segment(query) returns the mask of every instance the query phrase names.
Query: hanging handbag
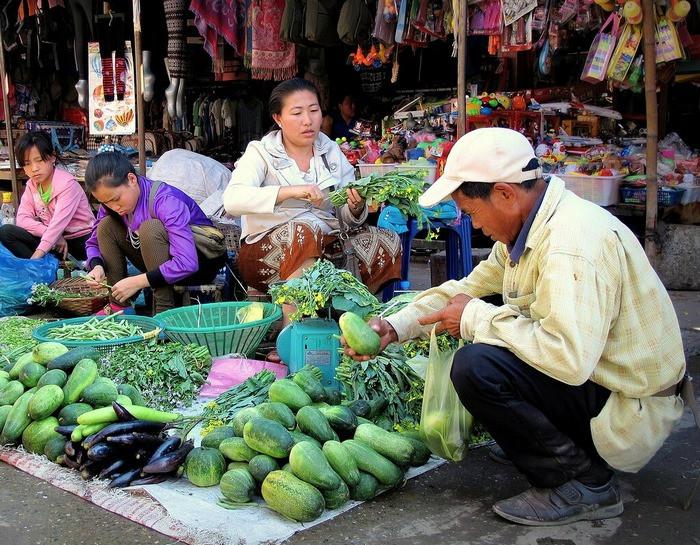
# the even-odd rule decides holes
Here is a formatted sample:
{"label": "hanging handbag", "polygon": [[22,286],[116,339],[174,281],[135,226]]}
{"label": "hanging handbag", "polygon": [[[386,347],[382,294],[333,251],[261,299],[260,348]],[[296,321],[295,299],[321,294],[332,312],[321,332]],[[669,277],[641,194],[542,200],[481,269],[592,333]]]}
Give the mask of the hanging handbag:
{"label": "hanging handbag", "polygon": [[642,40],[642,33],[640,25],[631,25],[625,22],[621,35],[611,59],[607,73],[608,79],[619,82],[624,81],[636,55],[639,46]]}
{"label": "hanging handbag", "polygon": [[[616,13],[612,13],[601,27],[599,32],[594,38],[588,53],[584,68],[580,79],[589,83],[598,83],[604,80],[606,75],[610,60],[614,51],[620,18]],[[612,27],[608,32],[608,27],[612,25]]]}

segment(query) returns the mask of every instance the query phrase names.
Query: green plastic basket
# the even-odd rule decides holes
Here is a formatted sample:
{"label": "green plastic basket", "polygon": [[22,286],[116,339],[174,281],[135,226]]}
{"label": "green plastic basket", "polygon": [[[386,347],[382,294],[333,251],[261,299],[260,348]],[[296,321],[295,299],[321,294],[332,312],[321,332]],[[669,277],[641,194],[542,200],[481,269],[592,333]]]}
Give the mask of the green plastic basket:
{"label": "green plastic basket", "polygon": [[281,308],[277,305],[264,302],[263,320],[238,324],[236,314],[239,309],[252,303],[249,302],[223,302],[200,305],[195,305],[173,309],[158,314],[155,318],[164,324],[165,336],[171,340],[187,344],[192,343],[207,347],[213,357],[229,354],[242,354],[249,357],[256,351],[272,324],[282,316]]}
{"label": "green plastic basket", "polygon": [[68,319],[46,323],[38,327],[33,331],[32,335],[38,342],[59,342],[69,348],[86,347],[90,347],[95,348],[106,354],[110,352],[115,348],[123,345],[143,342],[157,336],[163,328],[163,324],[154,318],[134,315],[122,315],[108,319],[116,321],[127,321],[139,327],[144,331],[144,335],[134,336],[111,340],[104,341],[90,340],[57,340],[49,336],[49,332],[53,329],[66,325],[85,323],[93,318],[93,316]]}

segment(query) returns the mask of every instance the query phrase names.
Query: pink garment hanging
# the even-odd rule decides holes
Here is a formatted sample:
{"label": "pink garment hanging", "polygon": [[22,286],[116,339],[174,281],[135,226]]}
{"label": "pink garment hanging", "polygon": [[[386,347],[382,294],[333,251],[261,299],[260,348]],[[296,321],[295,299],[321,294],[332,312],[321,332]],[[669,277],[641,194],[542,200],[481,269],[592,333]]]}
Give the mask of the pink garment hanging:
{"label": "pink garment hanging", "polygon": [[295,76],[297,71],[295,43],[285,42],[280,39],[280,29],[286,0],[253,0],[251,4],[251,15],[249,23],[252,28],[252,45],[251,70],[253,79],[279,81],[289,79]]}
{"label": "pink garment hanging", "polygon": [[245,18],[245,10],[243,2],[239,0],[191,0],[190,9],[195,15],[195,25],[204,40],[204,48],[212,58],[216,58],[216,48],[218,36],[222,36],[228,44],[232,46],[238,56],[243,54]]}

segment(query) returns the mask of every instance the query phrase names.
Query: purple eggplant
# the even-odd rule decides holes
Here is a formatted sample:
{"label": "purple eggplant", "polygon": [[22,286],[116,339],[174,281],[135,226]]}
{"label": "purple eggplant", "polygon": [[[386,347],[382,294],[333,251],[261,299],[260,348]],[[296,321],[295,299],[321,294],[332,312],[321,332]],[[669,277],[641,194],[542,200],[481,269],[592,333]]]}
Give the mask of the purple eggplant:
{"label": "purple eggplant", "polygon": [[74,459],[77,453],[77,449],[81,448],[79,443],[69,441],[64,445],[64,450],[65,454]]}
{"label": "purple eggplant", "polygon": [[184,462],[187,455],[194,447],[192,441],[186,441],[178,450],[162,455],[162,456],[151,461],[143,468],[143,473],[150,474],[172,473]]}
{"label": "purple eggplant", "polygon": [[144,485],[157,484],[163,482],[168,479],[169,476],[165,474],[153,474],[148,476],[134,480],[130,484],[131,486]]}
{"label": "purple eggplant", "polygon": [[151,434],[140,432],[127,433],[129,434],[115,435],[106,438],[108,443],[126,446],[145,445],[155,445],[159,446],[163,441],[161,437]]}
{"label": "purple eggplant", "polygon": [[53,429],[58,433],[67,437],[70,437],[73,432],[77,426],[78,425],[68,425],[64,426],[58,426]]}
{"label": "purple eggplant", "polygon": [[134,480],[138,477],[141,472],[141,468],[135,468],[127,471],[123,473],[111,480],[108,486],[110,488],[120,488],[128,486]]}
{"label": "purple eggplant", "polygon": [[94,445],[87,451],[87,457],[91,460],[100,462],[108,460],[113,457],[119,452],[117,448],[105,442],[101,442]]}
{"label": "purple eggplant", "polygon": [[67,456],[65,456],[64,459],[64,465],[69,468],[72,469],[78,470],[80,468],[80,464],[78,463],[74,460]]}
{"label": "purple eggplant", "polygon": [[180,446],[182,441],[179,436],[173,436],[166,439],[156,450],[151,457],[148,462],[149,464],[158,458],[173,451],[177,450]]}
{"label": "purple eggplant", "polygon": [[122,471],[125,465],[126,465],[126,461],[122,459],[119,459],[107,467],[102,470],[99,474],[99,478],[112,478]]}
{"label": "purple eggplant", "polygon": [[121,435],[134,432],[159,433],[164,428],[165,424],[155,422],[140,420],[136,420],[128,422],[120,422],[109,425],[90,437],[90,441],[84,440],[83,445],[88,448],[106,439],[107,437],[115,435]]}
{"label": "purple eggplant", "polygon": [[112,404],[113,410],[114,410],[118,420],[121,422],[127,422],[136,420],[133,415],[130,414],[126,408],[122,405],[114,401]]}

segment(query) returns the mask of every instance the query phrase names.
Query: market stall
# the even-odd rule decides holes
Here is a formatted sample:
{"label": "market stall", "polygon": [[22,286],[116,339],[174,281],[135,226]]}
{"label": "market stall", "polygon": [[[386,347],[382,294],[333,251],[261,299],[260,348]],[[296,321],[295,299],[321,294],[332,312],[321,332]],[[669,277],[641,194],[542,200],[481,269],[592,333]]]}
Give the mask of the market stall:
{"label": "market stall", "polygon": [[[49,321],[16,317],[2,319],[4,368],[0,373],[1,460],[114,512],[187,543],[231,542],[252,544],[282,541],[299,531],[329,519],[442,463],[430,450],[455,461],[465,455],[471,421],[457,435],[446,433],[440,414],[421,415],[427,341],[411,342],[378,355],[362,369],[337,356],[337,339],[318,346],[314,356],[289,356],[289,367],[250,358],[281,310],[272,303],[227,303],[201,306],[199,318],[182,322],[180,308],[152,319],[126,316]],[[275,295],[276,299],[298,301],[300,312],[281,339],[300,336],[321,315],[345,308],[338,294],[355,289],[353,312],[342,315],[339,324],[352,347],[375,355],[378,346],[367,345],[370,331],[360,317],[370,313],[392,314],[409,301],[405,296],[383,306],[356,281],[320,286],[311,306],[302,307],[300,298],[309,290],[291,283]],[[318,358],[326,348],[336,353],[329,366]],[[49,305],[50,293],[35,290],[34,299]],[[435,425],[423,424],[425,439],[416,430],[422,417]],[[451,340],[441,335],[441,346],[455,348]],[[222,338],[239,340],[237,345],[221,345]],[[483,436],[472,436],[472,445],[483,443]],[[167,340],[157,339],[162,327]],[[298,281],[308,283],[313,273]]]}

